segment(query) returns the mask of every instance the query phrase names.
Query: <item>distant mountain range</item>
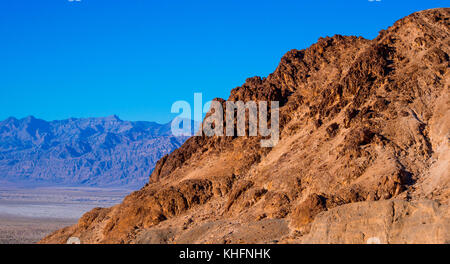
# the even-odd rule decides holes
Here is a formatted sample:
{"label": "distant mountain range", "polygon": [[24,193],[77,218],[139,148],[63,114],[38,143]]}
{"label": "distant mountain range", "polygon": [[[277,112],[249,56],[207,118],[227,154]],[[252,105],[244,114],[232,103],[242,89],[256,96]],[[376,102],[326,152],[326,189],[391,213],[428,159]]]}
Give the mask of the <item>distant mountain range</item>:
{"label": "distant mountain range", "polygon": [[100,118],[72,118],[65,120],[49,122],[30,116],[22,119],[17,119],[12,117],[0,122],[0,182],[7,183],[33,185],[37,184],[46,185],[129,186],[137,186],[145,184],[156,163],[161,157],[179,147],[188,137],[172,137],[170,123],[164,125],[152,122],[136,122],[124,121],[115,116]]}

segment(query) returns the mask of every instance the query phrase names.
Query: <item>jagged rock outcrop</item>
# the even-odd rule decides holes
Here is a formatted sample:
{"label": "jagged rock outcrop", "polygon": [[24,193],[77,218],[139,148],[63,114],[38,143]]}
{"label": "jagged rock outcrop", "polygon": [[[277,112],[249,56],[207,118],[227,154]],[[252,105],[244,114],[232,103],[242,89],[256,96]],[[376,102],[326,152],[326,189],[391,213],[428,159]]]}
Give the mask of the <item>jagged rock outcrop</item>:
{"label": "jagged rock outcrop", "polygon": [[282,59],[275,72],[264,78],[257,77],[249,78],[244,85],[232,90],[229,100],[280,100],[280,141],[274,148],[260,148],[260,137],[192,137],[171,154],[159,160],[147,186],[127,197],[122,204],[109,209],[97,209],[86,214],[77,225],[58,231],[42,240],[41,243],[63,243],[71,236],[79,236],[83,243],[336,243],[366,243],[368,239],[385,243],[445,243],[449,241],[449,157],[450,107],[449,96],[450,8],[422,11],[403,18],[372,40],[355,37],[336,36],[323,38],[307,49],[289,51]]}
{"label": "jagged rock outcrop", "polygon": [[171,135],[170,124],[161,125],[153,122],[132,122],[120,120],[117,116],[113,116],[102,118],[89,118],[61,120],[48,122],[31,116],[23,119],[8,118],[0,123],[0,182],[5,182],[26,185],[63,185],[108,186],[142,186],[146,183],[148,176],[159,158],[177,148],[183,143],[186,137],[175,137]]}

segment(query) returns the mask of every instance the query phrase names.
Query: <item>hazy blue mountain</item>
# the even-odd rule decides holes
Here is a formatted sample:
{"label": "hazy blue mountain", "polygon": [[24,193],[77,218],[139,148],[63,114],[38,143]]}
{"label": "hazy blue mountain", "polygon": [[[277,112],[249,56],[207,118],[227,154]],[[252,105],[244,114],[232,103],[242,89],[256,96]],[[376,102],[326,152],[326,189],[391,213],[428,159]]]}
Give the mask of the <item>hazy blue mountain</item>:
{"label": "hazy blue mountain", "polygon": [[133,122],[120,120],[116,115],[102,118],[91,118],[71,119],[49,122],[30,116],[22,119],[10,118],[0,122],[0,182],[17,183],[31,185],[35,184],[54,185],[81,185],[98,186],[141,185],[146,182],[156,162],[164,155],[179,147],[187,137],[172,137],[170,123],[162,125],[152,122]]}

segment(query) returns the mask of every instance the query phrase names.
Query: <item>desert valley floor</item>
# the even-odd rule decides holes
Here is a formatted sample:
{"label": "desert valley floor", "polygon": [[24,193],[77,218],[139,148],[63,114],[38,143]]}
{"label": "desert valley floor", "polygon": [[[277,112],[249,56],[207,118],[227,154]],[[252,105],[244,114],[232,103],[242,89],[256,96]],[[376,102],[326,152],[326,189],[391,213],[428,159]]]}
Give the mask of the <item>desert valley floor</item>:
{"label": "desert valley floor", "polygon": [[96,207],[108,207],[121,202],[124,196],[131,191],[127,190],[115,189],[86,188],[50,187],[34,188],[0,187],[0,244],[23,243],[35,243],[50,233],[63,227],[75,224],[77,220],[84,213]]}

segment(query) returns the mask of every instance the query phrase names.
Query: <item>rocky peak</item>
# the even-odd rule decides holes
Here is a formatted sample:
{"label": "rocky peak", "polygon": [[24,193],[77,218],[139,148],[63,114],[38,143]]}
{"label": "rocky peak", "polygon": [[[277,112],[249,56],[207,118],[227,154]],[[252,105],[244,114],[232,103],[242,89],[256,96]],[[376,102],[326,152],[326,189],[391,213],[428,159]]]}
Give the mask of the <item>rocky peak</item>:
{"label": "rocky peak", "polygon": [[450,240],[448,211],[450,177],[448,173],[450,108],[448,81],[450,32],[449,27],[450,9],[444,8],[418,12],[398,21],[372,41],[357,37],[334,36],[319,39],[317,43],[304,50],[290,50],[283,58],[275,71],[266,78],[257,77],[249,78],[243,85],[232,90],[228,100],[279,100],[281,136],[279,144],[270,149],[261,148],[257,137],[192,137],[178,149],[159,160],[147,186],[127,196],[123,203],[112,208],[93,210],[81,218],[78,224],[48,236],[42,242],[64,242],[73,234],[88,243],[147,243],[153,241],[160,243],[269,243],[275,240],[285,243],[366,243],[368,238],[377,237],[383,243],[445,243]]}

